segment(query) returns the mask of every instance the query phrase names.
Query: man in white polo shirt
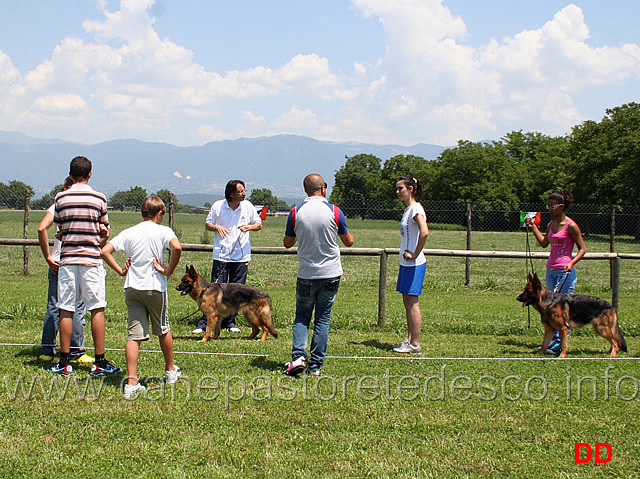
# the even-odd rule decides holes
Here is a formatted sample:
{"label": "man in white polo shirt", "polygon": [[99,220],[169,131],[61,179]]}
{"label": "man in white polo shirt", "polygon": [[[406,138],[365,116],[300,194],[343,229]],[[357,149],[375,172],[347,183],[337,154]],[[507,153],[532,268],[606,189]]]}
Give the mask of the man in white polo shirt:
{"label": "man in white polo shirt", "polygon": [[[246,195],[245,184],[240,180],[230,180],[225,187],[225,199],[216,201],[211,208],[206,220],[205,229],[215,232],[213,252],[213,263],[211,277],[212,282],[245,284],[248,270],[248,263],[251,258],[251,249],[250,232],[262,229],[262,221],[252,203],[245,199]],[[235,323],[236,314],[222,319],[221,327],[235,333],[241,332]],[[206,316],[202,315],[193,334],[199,334],[205,332],[207,321]]]}

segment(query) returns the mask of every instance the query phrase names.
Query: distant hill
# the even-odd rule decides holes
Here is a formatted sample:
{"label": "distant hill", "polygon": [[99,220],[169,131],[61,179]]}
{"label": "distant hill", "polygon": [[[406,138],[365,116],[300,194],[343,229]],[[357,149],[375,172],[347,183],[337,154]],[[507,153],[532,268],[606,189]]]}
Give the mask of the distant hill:
{"label": "distant hill", "polygon": [[200,204],[223,197],[224,186],[229,179],[243,179],[249,191],[254,188],[269,188],[276,197],[294,202],[305,196],[302,187],[302,179],[307,173],[316,172],[322,174],[331,186],[335,173],[345,162],[345,156],[353,156],[361,153],[372,154],[384,161],[398,154],[416,155],[429,160],[434,159],[444,150],[443,146],[419,144],[408,147],[397,145],[378,145],[352,142],[344,143],[321,141],[307,137],[290,135],[218,141],[192,147],[180,147],[164,143],[150,143],[132,139],[114,140],[92,145],[86,145],[58,140],[43,140],[30,137],[21,133],[0,131],[0,181],[20,180],[34,187],[37,197],[61,183],[68,172],[69,162],[74,156],[83,155],[92,160],[94,170],[91,184],[94,188],[109,194],[138,185],[150,192],[168,189],[179,195],[205,195],[208,199]]}

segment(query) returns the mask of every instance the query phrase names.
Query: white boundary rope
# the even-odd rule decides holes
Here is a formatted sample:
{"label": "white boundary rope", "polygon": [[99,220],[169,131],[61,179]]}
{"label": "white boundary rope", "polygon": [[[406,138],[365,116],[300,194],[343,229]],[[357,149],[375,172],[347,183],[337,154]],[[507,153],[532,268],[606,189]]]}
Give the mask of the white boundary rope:
{"label": "white boundary rope", "polygon": [[[540,356],[534,353],[537,357],[429,357],[413,355],[403,356],[352,356],[330,355],[324,357],[332,359],[367,360],[406,360],[429,361],[531,361],[552,360],[556,358],[551,355],[544,356]],[[177,351],[173,350],[174,355],[175,354],[213,356],[259,357],[275,357],[288,358],[289,355],[258,353],[238,353],[216,352],[184,351]],[[567,357],[562,360],[612,360],[616,361],[621,360],[631,360],[638,361],[638,357],[621,357],[611,358],[607,357]],[[39,347],[41,344],[19,343],[0,343],[0,346],[20,346]],[[162,353],[161,350],[140,349],[140,352],[151,353]],[[105,351],[113,351],[124,352],[125,348],[105,348]],[[87,347],[87,351],[95,349]]]}

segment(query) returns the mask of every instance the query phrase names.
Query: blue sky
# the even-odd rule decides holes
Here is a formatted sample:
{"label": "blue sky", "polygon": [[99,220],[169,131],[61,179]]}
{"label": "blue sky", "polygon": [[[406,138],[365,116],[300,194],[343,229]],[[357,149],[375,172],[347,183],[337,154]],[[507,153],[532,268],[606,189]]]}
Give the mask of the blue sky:
{"label": "blue sky", "polygon": [[0,0],[0,130],[19,131],[34,136],[92,143],[119,138],[166,142],[182,146],[203,144],[209,141],[280,134],[299,134],[323,140],[403,144],[428,143],[450,146],[462,138],[474,141],[499,138],[513,130],[535,131],[562,136],[584,120],[600,120],[608,108],[640,99],[640,34],[637,29],[640,7],[638,0],[581,1],[531,0],[232,0]]}

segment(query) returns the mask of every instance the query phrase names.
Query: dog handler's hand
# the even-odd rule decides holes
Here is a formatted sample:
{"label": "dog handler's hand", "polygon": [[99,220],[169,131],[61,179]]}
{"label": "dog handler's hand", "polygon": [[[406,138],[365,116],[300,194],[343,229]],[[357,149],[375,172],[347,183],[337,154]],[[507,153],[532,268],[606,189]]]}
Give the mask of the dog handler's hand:
{"label": "dog handler's hand", "polygon": [[221,238],[224,238],[230,234],[229,230],[226,228],[220,225],[216,225],[216,231],[220,234]]}
{"label": "dog handler's hand", "polygon": [[154,258],[153,263],[154,266],[157,271],[166,276],[171,276],[172,272],[169,272],[168,268],[156,258]]}
{"label": "dog handler's hand", "polygon": [[408,261],[408,260],[412,260],[415,259],[412,252],[409,250],[405,250],[405,251],[403,254],[403,258]]}

